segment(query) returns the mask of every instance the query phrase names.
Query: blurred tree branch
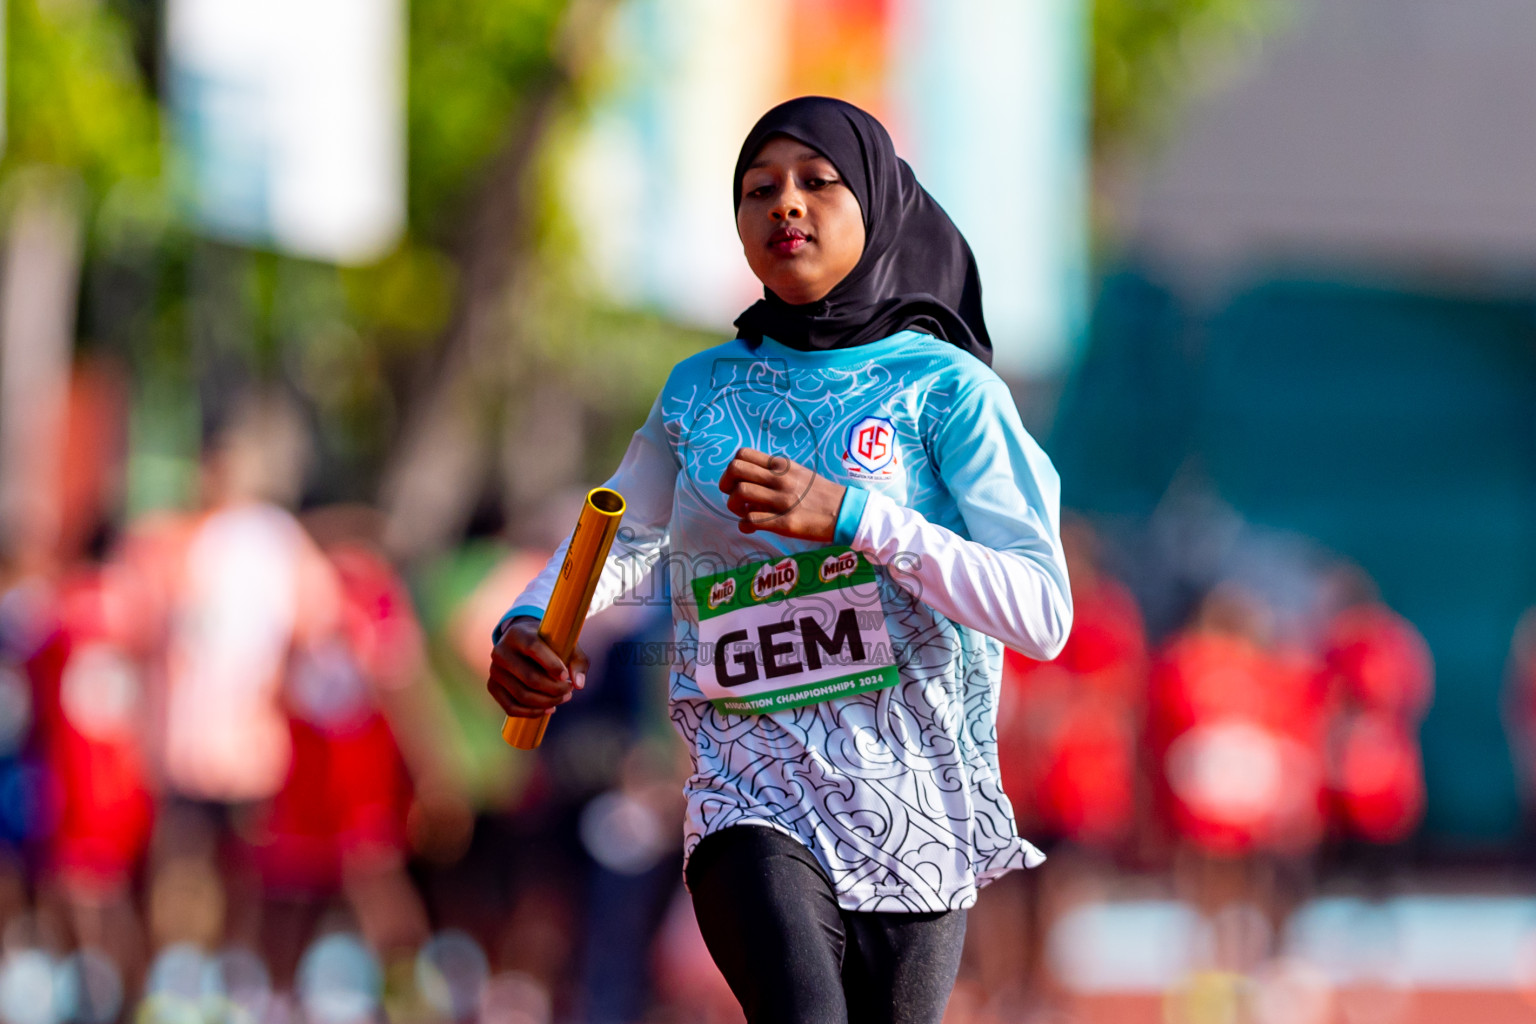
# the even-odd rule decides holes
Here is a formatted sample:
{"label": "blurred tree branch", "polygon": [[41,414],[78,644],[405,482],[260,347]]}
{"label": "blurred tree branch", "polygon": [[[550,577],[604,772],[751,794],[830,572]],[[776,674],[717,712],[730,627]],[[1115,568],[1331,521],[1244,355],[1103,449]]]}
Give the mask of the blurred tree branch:
{"label": "blurred tree branch", "polygon": [[[401,436],[384,474],[380,497],[389,517],[388,539],[393,549],[407,557],[437,548],[463,529],[485,484],[489,432],[496,417],[495,406],[517,391],[511,370],[524,340],[515,311],[519,288],[532,273],[538,254],[536,177],[542,145],[563,105],[569,101],[596,50],[579,42],[601,37],[599,22],[613,6],[612,0],[585,0],[557,4],[542,0],[520,0],[522,8],[540,7],[543,49],[518,54],[520,94],[508,102],[498,148],[486,158],[468,201],[455,211],[461,227],[448,247],[456,269],[457,289],[452,312],[436,348],[421,363]],[[427,98],[419,91],[428,83],[412,80],[412,109]],[[424,75],[449,74],[424,55]],[[435,23],[428,16],[420,26],[413,12],[413,44],[422,45],[415,31]],[[580,430],[577,416],[566,416],[566,431]],[[416,137],[413,112],[413,150],[427,141]],[[424,0],[418,5],[429,9],[442,0]],[[555,402],[552,410],[565,413],[567,404]],[[555,381],[540,381],[534,386],[555,387]],[[430,228],[431,214],[421,211]]]}

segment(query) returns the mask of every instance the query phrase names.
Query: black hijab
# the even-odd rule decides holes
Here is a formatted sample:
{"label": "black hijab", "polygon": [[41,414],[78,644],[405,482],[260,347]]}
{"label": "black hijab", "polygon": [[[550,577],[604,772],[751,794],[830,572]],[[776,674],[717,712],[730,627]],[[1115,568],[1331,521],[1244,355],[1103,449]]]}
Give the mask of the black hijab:
{"label": "black hijab", "polygon": [[786,303],[765,287],[764,296],[735,321],[739,337],[756,343],[765,335],[795,349],[816,350],[850,347],[882,339],[906,328],[921,331],[952,343],[991,365],[993,348],[983,319],[979,277],[974,257],[963,236],[937,202],[918,183],[909,165],[897,156],[887,131],[872,115],[842,100],[812,96],[790,100],[768,111],[750,131],[736,163],[732,199],[739,212],[742,184],[748,165],[771,137],[785,134],[829,158],[859,201],[867,234],[863,254],[853,270],[820,301],[798,306]]}

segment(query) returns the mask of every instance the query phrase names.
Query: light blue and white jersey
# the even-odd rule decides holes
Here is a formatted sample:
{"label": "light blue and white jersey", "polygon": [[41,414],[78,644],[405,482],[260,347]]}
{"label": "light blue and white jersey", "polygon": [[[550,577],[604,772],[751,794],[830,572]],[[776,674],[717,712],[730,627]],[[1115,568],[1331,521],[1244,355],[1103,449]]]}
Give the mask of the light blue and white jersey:
{"label": "light blue and white jersey", "polygon": [[[670,717],[693,755],[693,773],[687,781],[686,853],[710,832],[744,822],[774,827],[802,840],[823,864],[846,910],[927,912],[969,907],[980,886],[1010,869],[1038,864],[1043,855],[1017,835],[1013,810],[999,783],[995,732],[1004,643],[1038,659],[1058,654],[1071,625],[1071,598],[1059,534],[1059,485],[1053,465],[1023,427],[1006,384],[974,356],[930,335],[906,331],[864,346],[806,353],[766,339],[756,348],[736,339],[677,364],[608,485],[625,496],[627,512],[595,594],[592,610],[661,593],[656,570],[669,572],[677,648],[670,678]],[[692,579],[825,546],[761,531],[742,533],[717,483],[742,446],[788,457],[847,487],[833,541],[862,553],[876,568],[880,603],[900,674],[895,686],[767,714],[727,714],[705,699],[698,685],[699,618]],[[542,615],[565,554],[564,544],[507,615]]]}

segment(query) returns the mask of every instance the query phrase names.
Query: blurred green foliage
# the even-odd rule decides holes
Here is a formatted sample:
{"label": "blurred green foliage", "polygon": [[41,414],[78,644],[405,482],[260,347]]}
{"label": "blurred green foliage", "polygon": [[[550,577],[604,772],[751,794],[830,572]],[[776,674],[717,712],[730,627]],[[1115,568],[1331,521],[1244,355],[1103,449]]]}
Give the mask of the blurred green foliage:
{"label": "blurred green foliage", "polygon": [[[88,235],[81,321],[85,342],[114,348],[129,358],[151,417],[135,422],[136,446],[161,468],[196,454],[196,388],[210,355],[241,362],[252,378],[292,382],[312,407],[331,497],[371,498],[388,455],[475,289],[503,291],[494,304],[504,328],[490,340],[509,351],[497,381],[515,405],[517,388],[555,381],[579,398],[589,428],[588,474],[612,466],[671,364],[716,337],[680,329],[654,314],[618,309],[591,293],[578,269],[573,234],[551,183],[588,93],[606,72],[601,63],[579,59],[613,0],[409,0],[406,98],[408,227],[394,249],[373,265],[343,269],[198,239],[176,212],[176,169],[154,79],[164,6],[147,0],[7,0],[7,137],[0,177],[37,165],[67,168],[85,184]],[[1093,133],[1100,151],[1157,134],[1203,60],[1270,24],[1276,0],[1092,0]],[[175,488],[151,487],[139,507],[177,493]]]}
{"label": "blurred green foliage", "polygon": [[535,88],[548,85],[558,74],[556,49],[567,0],[483,0],[474,4],[458,0],[413,0],[409,5],[408,93],[407,97],[409,221],[414,236],[447,242],[459,227],[453,215],[461,210]]}
{"label": "blurred green foliage", "polygon": [[1255,39],[1273,26],[1282,13],[1278,0],[1091,0],[1092,136],[1096,154],[1144,142],[1166,129],[1182,98],[1221,55]]}
{"label": "blurred green foliage", "polygon": [[38,0],[8,0],[6,7],[6,143],[0,174],[27,165],[47,165],[76,170],[97,197],[123,179],[156,177],[161,168],[159,112],[133,57],[132,41],[123,22],[99,3]]}

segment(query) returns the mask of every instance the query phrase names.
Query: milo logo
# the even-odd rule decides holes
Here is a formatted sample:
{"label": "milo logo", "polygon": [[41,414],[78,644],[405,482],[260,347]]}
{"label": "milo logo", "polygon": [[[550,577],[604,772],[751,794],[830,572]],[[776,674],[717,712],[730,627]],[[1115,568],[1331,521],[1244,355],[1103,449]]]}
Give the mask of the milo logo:
{"label": "milo logo", "polygon": [[854,552],[848,551],[839,555],[829,556],[824,560],[819,568],[818,574],[821,581],[825,583],[840,577],[852,575],[858,566],[858,555]]}
{"label": "milo logo", "polygon": [[765,563],[757,572],[752,582],[752,596],[754,600],[761,601],[778,592],[788,593],[793,590],[798,581],[798,569],[796,561],[791,557],[787,557],[776,563]]}
{"label": "milo logo", "polygon": [[708,607],[712,610],[734,598],[736,591],[736,582],[734,578],[729,577],[714,584],[709,591]]}

